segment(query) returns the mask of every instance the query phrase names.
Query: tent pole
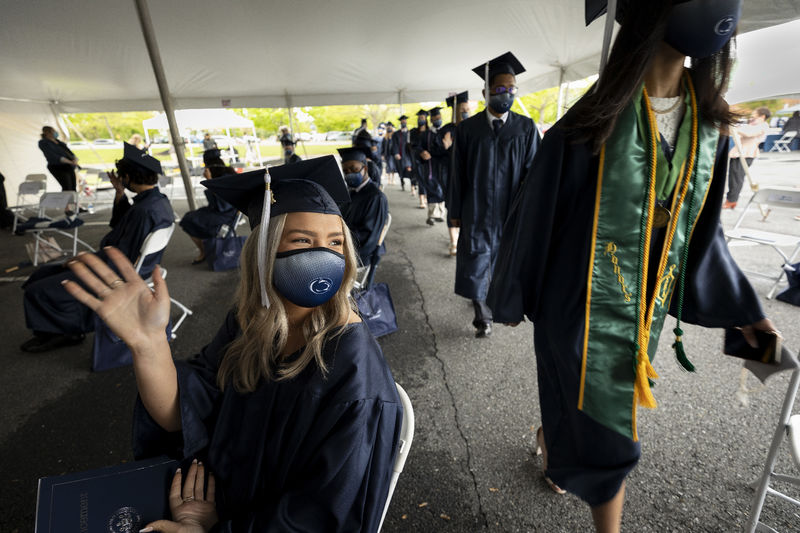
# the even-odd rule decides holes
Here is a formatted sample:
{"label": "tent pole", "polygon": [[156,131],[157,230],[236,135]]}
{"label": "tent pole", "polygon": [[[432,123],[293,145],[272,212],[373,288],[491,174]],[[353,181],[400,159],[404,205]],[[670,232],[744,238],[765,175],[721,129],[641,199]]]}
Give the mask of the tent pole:
{"label": "tent pole", "polygon": [[[294,127],[293,115],[293,111],[290,98],[288,91],[286,91],[285,94],[287,109],[289,116],[289,122],[290,132],[293,140],[295,140]],[[304,141],[300,140],[303,147],[305,157],[308,159],[308,154],[305,145]]]}
{"label": "tent pole", "polygon": [[169,90],[153,28],[152,22],[146,0],[134,0],[144,39],[146,44],[162,102],[164,108],[184,185],[190,210],[194,210],[197,208],[184,150],[184,143],[179,131],[175,117],[175,112]]}
{"label": "tent pole", "polygon": [[563,113],[564,103],[565,97],[563,89],[565,70],[565,66],[559,66],[559,76],[557,108],[557,113],[556,120],[560,119]]}
{"label": "tent pole", "polygon": [[255,141],[254,141],[256,145],[256,150],[258,157],[258,166],[260,167],[264,167],[263,160],[260,148],[260,141],[257,135],[257,132],[255,126],[253,126],[253,134]]}

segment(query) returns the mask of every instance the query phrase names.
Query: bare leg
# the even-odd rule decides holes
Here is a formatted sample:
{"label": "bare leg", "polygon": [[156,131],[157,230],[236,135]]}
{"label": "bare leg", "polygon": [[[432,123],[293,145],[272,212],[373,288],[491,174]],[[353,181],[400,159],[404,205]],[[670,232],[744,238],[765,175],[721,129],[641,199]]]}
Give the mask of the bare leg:
{"label": "bare leg", "polygon": [[195,260],[195,262],[199,262],[203,260],[204,260],[205,257],[203,241],[200,239],[195,237],[191,237],[191,239],[199,250],[199,254]]}
{"label": "bare leg", "polygon": [[625,486],[624,481],[618,492],[612,499],[605,503],[591,508],[592,515],[597,533],[619,533],[620,531],[623,507],[625,496]]}

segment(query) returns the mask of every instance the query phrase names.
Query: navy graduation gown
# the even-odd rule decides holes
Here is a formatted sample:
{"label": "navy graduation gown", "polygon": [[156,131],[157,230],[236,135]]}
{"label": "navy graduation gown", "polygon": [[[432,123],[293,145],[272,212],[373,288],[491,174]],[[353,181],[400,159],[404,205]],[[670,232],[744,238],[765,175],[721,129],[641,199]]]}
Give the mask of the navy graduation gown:
{"label": "navy graduation gown", "polygon": [[413,179],[420,190],[420,194],[428,195],[428,188],[432,188],[435,196],[436,190],[430,182],[432,175],[432,160],[423,160],[420,154],[423,151],[430,151],[434,135],[431,131],[428,125],[423,132],[418,128],[414,128],[410,131],[409,140],[410,151],[413,155],[412,160],[412,173]]}
{"label": "navy graduation gown", "polygon": [[497,136],[489,125],[486,112],[480,112],[457,125],[452,172],[448,183],[447,202],[449,218],[461,220],[461,229],[458,244],[455,289],[456,294],[475,300],[485,300],[491,275],[497,256],[502,228],[523,178],[527,176],[540,140],[534,121],[510,111],[506,122]]}
{"label": "navy graduation gown", "polygon": [[367,266],[371,263],[373,255],[377,252],[382,255],[385,249],[382,243],[379,250],[378,242],[381,232],[386,222],[388,214],[388,201],[385,195],[375,184],[370,181],[365,184],[362,189],[350,192],[351,201],[342,207],[342,216],[354,238],[358,254],[362,264]]}
{"label": "navy graduation gown", "polygon": [[390,174],[396,172],[398,167],[397,162],[393,156],[393,133],[392,137],[384,137],[381,144],[381,153],[382,157],[386,164],[386,172]]}
{"label": "navy graduation gown", "polygon": [[323,353],[329,372],[324,378],[313,362],[295,379],[280,382],[262,381],[253,393],[237,393],[230,384],[221,392],[216,383],[217,370],[227,345],[241,332],[232,311],[214,339],[195,358],[177,365],[182,431],[170,435],[158,427],[138,400],[134,415],[134,452],[137,459],[166,453],[177,458],[199,457],[215,475],[217,507],[222,531],[251,532],[376,532],[388,491],[402,420],[402,409],[392,375],[377,343],[364,323],[347,325],[343,333],[324,344]]}
{"label": "navy graduation gown", "polygon": [[[25,292],[23,301],[27,328],[39,332],[69,334],[78,334],[93,331],[94,327],[93,315],[90,309],[77,301],[63,289],[60,283],[64,280],[77,281],[77,277],[62,265],[45,265],[36,270],[22,286]],[[96,255],[107,262],[103,246],[116,246],[132,263],[137,260],[141,246],[148,234],[157,229],[167,227],[173,223],[174,215],[168,198],[155,188],[137,194],[131,206],[126,196],[114,204],[110,224],[113,229],[100,241],[100,249]],[[143,277],[148,277],[163,255],[163,251],[153,255],[145,261],[140,272]]]}
{"label": "navy graduation gown", "polygon": [[367,159],[367,165],[368,175],[371,181],[380,187],[381,181],[381,176],[382,172],[378,164],[377,164],[371,159]]}
{"label": "navy graduation gown", "polygon": [[[526,179],[510,215],[503,236],[488,298],[495,322],[510,323],[521,321],[525,316],[533,322],[541,410],[548,453],[548,475],[561,487],[574,493],[594,506],[613,498],[627,474],[637,463],[640,453],[639,444],[599,424],[577,409],[584,332],[587,277],[599,159],[586,144],[571,144],[558,124],[546,134],[530,174]],[[737,326],[754,323],[764,317],[758,297],[729,254],[719,219],[724,190],[728,143],[725,136],[719,142],[710,190],[690,243],[682,321],[709,327]],[[673,314],[678,300],[677,296],[672,298]]]}
{"label": "navy graduation gown", "polygon": [[215,237],[223,224],[232,225],[236,217],[237,211],[233,206],[209,190],[205,190],[204,192],[208,202],[207,206],[201,207],[184,215],[180,222],[181,228],[190,236],[201,239],[206,239]]}
{"label": "navy graduation gown", "polygon": [[[405,169],[413,166],[409,143],[409,131],[407,130],[399,130],[395,131],[392,138],[393,144],[392,153],[395,158],[395,163],[399,166],[397,170],[401,177],[411,177],[411,172]],[[397,160],[395,155],[400,155],[401,159]]]}
{"label": "navy graduation gown", "polygon": [[295,163],[303,161],[302,160],[302,158],[295,153],[294,152],[288,157],[284,157],[284,164],[291,164]]}

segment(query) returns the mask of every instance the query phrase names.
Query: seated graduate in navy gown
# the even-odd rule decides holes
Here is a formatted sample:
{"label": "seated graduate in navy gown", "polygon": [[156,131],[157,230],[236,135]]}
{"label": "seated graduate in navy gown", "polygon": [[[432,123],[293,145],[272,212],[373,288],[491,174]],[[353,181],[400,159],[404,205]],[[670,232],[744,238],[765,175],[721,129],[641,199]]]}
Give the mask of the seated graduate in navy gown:
{"label": "seated graduate in navy gown", "polygon": [[383,243],[379,246],[380,235],[388,217],[388,201],[385,195],[371,179],[367,173],[367,157],[368,149],[352,147],[338,150],[342,160],[342,169],[345,176],[345,181],[350,191],[351,201],[342,211],[344,219],[353,236],[358,255],[362,265],[371,265],[376,266],[380,257],[386,252]]}
{"label": "seated graduate in navy gown", "polygon": [[377,144],[368,130],[364,129],[358,133],[353,143],[353,147],[361,148],[365,148],[367,171],[369,178],[380,188],[381,182],[382,167],[379,154],[377,150]]}
{"label": "seated graduate in navy gown", "polygon": [[[175,217],[168,198],[160,192],[157,186],[158,176],[162,171],[159,161],[125,142],[123,158],[116,163],[118,175],[111,171],[109,176],[116,192],[110,223],[112,230],[101,239],[99,257],[106,261],[105,253],[102,249],[108,246],[115,246],[132,262],[138,258],[140,249],[147,235],[156,230],[171,225]],[[26,326],[32,330],[34,336],[20,347],[25,352],[41,352],[82,342],[86,333],[94,330],[93,314],[90,309],[77,302],[61,288],[62,280],[75,279],[73,274],[61,265],[46,265],[37,269],[23,285]],[[161,257],[160,252],[147,259],[141,270],[142,276],[147,277]],[[125,188],[136,194],[131,204],[125,193]]]}
{"label": "seated graduate in navy gown", "polygon": [[[205,261],[205,252],[203,240],[216,237],[223,225],[232,226],[236,217],[237,211],[233,206],[209,190],[206,190],[207,206],[201,207],[184,215],[180,222],[180,226],[190,237],[200,252],[198,256],[191,264],[197,264]],[[224,165],[218,149],[209,149],[204,154],[204,161],[205,165],[204,176],[207,180],[235,173],[232,169]]]}
{"label": "seated graduate in navy gown", "polygon": [[[109,251],[125,281],[91,254],[82,255],[72,267],[93,294],[70,282],[66,290],[97,312],[106,324],[131,347],[139,392],[134,418],[134,452],[138,459],[165,453],[178,458],[197,458],[213,475],[214,491],[184,486],[183,499],[172,502],[174,520],[194,510],[203,530],[240,531],[376,532],[389,488],[403,414],[393,377],[377,342],[360,318],[350,295],[356,270],[356,258],[351,236],[337,206],[348,201],[348,193],[333,155],[272,168],[270,189],[265,190],[265,169],[203,182],[248,216],[253,230],[244,247],[236,303],[212,341],[189,361],[174,361],[163,333],[169,314],[169,294],[158,269],[154,273],[154,291],[150,291],[119,252]],[[159,531],[172,531],[178,524],[151,523]]]}

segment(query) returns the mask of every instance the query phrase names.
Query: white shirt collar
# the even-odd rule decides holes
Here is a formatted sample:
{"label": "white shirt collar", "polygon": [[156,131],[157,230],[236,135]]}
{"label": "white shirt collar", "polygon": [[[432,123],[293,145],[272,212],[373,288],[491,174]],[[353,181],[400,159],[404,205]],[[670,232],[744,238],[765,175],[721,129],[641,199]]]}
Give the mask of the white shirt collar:
{"label": "white shirt collar", "polygon": [[504,113],[499,117],[494,116],[487,107],[486,109],[486,113],[489,125],[489,126],[493,128],[493,121],[499,119],[505,124],[507,120],[509,113],[508,111]]}
{"label": "white shirt collar", "polygon": [[356,188],[355,187],[354,192],[360,192],[370,181],[370,179],[369,178],[364,181]]}

